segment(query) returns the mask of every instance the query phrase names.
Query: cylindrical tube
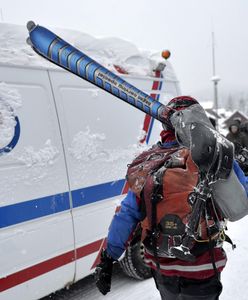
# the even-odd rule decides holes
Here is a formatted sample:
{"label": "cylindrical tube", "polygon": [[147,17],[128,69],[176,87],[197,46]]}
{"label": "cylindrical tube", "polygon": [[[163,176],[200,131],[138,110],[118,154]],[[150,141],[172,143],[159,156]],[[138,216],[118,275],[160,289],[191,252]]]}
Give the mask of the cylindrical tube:
{"label": "cylindrical tube", "polygon": [[165,106],[137,88],[130,84],[89,57],[47,29],[30,22],[28,24],[29,33],[30,37],[28,41],[36,52],[50,61],[101,88],[128,103],[134,106],[142,111],[163,122],[163,118],[161,112],[164,110]]}

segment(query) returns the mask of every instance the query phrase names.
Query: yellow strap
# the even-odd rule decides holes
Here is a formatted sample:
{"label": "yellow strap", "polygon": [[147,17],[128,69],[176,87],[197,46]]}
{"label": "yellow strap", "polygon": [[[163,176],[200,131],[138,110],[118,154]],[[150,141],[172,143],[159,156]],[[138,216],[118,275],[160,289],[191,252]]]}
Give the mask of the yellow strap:
{"label": "yellow strap", "polygon": [[218,239],[218,237],[221,241],[225,241],[225,234],[223,229],[221,232],[219,232],[212,236],[211,237],[210,239],[201,240],[195,239],[195,241],[200,243],[209,242],[210,240],[211,238],[211,240]]}

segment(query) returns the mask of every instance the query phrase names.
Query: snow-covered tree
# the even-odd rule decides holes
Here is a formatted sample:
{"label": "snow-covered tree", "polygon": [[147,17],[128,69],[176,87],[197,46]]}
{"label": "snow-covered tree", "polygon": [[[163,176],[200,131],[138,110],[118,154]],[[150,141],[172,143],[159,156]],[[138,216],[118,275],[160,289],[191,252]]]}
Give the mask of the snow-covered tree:
{"label": "snow-covered tree", "polygon": [[229,111],[233,111],[234,109],[234,105],[233,101],[234,101],[232,96],[230,93],[227,100],[227,108]]}

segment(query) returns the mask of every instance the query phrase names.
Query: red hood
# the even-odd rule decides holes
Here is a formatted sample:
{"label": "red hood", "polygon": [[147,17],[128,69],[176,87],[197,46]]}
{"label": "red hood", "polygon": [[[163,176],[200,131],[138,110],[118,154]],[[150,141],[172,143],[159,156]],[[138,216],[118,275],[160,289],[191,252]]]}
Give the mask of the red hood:
{"label": "red hood", "polygon": [[171,142],[176,140],[175,133],[174,131],[167,130],[163,130],[160,134],[162,143]]}

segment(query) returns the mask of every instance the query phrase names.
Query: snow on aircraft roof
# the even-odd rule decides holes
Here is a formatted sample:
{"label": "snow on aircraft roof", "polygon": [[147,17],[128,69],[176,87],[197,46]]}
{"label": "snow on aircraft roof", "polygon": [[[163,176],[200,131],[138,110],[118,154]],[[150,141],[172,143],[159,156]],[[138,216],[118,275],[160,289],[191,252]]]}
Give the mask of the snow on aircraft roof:
{"label": "snow on aircraft roof", "polygon": [[[161,56],[161,52],[156,53],[149,51],[139,49],[132,43],[117,37],[111,37],[97,38],[82,32],[74,30],[49,28],[62,38],[109,69],[113,71],[122,73],[122,70],[128,74],[142,76],[153,76],[153,71],[159,63],[165,61]],[[50,63],[36,54],[26,42],[26,38],[28,37],[28,32],[25,26],[4,23],[0,23],[0,64],[22,66],[29,66],[53,69],[59,68],[58,67]],[[167,80],[177,80],[172,67],[169,61],[166,62],[165,75]]]}

